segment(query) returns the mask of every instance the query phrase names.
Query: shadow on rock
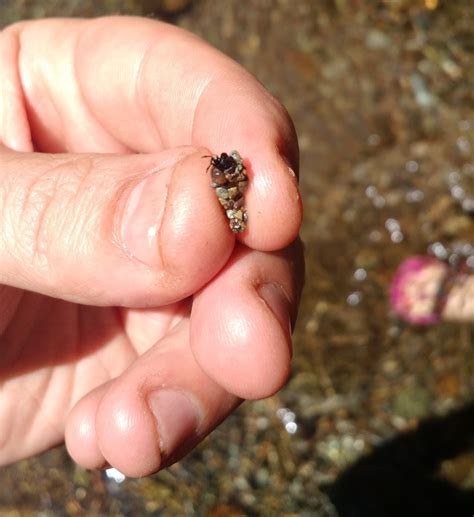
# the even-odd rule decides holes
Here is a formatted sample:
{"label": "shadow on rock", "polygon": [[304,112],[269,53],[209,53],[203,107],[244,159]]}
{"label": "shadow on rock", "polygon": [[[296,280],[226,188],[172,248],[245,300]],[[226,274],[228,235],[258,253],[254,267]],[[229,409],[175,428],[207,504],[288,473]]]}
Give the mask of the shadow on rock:
{"label": "shadow on rock", "polygon": [[456,457],[474,446],[474,403],[446,416],[423,421],[416,430],[402,434],[380,446],[369,455],[362,458],[339,476],[335,483],[328,488],[328,494],[341,517],[385,517],[414,516],[418,517],[431,516],[472,516],[474,512],[474,490],[462,490],[439,476],[438,470],[442,461]]}

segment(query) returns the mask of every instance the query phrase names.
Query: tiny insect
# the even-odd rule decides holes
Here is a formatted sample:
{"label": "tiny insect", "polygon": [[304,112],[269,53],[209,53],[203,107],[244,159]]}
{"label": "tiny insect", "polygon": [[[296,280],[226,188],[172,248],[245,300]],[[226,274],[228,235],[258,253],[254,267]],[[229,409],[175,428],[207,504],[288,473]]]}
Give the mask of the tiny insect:
{"label": "tiny insect", "polygon": [[229,226],[233,233],[238,233],[242,232],[246,229],[248,218],[243,195],[248,183],[248,176],[240,154],[234,150],[230,154],[222,153],[219,157],[218,155],[206,156],[211,158],[207,171],[211,170],[211,186],[214,188],[219,201],[222,206],[229,221]]}

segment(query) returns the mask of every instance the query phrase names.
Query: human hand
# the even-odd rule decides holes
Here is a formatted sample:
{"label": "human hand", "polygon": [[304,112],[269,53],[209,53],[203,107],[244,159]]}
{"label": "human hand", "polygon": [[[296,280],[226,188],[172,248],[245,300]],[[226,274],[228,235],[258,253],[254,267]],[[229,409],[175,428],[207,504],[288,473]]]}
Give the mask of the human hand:
{"label": "human hand", "polygon": [[[293,169],[297,169],[297,145],[294,130],[285,111],[256,80],[234,62],[186,31],[148,19],[111,17],[92,20],[56,19],[18,23],[0,33],[0,292],[0,463],[8,463],[37,453],[65,441],[72,458],[89,469],[112,465],[131,477],[147,475],[171,463],[191,449],[238,405],[242,398],[262,398],[279,390],[288,376],[291,351],[290,320],[294,320],[302,280],[301,251],[295,241],[301,221],[301,205]],[[211,187],[203,155],[237,149],[245,159],[250,181],[244,198],[249,216],[248,230],[237,236],[237,244]]]}

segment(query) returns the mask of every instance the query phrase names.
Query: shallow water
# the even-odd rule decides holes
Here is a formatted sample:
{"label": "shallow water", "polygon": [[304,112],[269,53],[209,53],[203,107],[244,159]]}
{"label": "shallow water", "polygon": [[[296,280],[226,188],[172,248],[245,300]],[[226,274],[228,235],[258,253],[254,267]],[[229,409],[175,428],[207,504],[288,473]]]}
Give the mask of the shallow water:
{"label": "shallow water", "polygon": [[[393,273],[400,261],[413,254],[443,254],[464,244],[474,244],[474,161],[473,156],[474,136],[474,13],[468,2],[404,1],[364,3],[356,0],[292,1],[232,0],[218,3],[207,0],[191,2],[170,0],[159,2],[107,1],[101,12],[156,13],[194,31],[247,67],[286,105],[296,124],[301,150],[301,186],[306,208],[302,236],[306,248],[307,280],[295,337],[294,371],[287,388],[269,400],[247,403],[186,460],[151,478],[119,483],[101,473],[89,473],[73,465],[62,448],[0,471],[0,512],[57,514],[168,515],[337,515],[326,493],[338,478],[334,498],[340,515],[348,515],[347,506],[358,515],[381,515],[377,494],[369,490],[374,479],[357,469],[358,484],[337,477],[363,455],[374,459],[384,495],[380,500],[403,498],[409,481],[421,515],[457,508],[460,500],[474,488],[474,455],[463,446],[473,434],[468,403],[474,399],[474,326],[446,323],[428,328],[412,328],[401,323],[390,313],[386,291]],[[29,2],[2,2],[0,17],[5,23],[26,16],[99,14],[91,2],[44,2],[40,8]],[[458,447],[454,452],[446,441],[411,444],[424,434],[418,423],[435,414],[446,417],[429,432],[434,442],[453,426]],[[408,481],[387,474],[383,468],[394,463],[415,474]],[[420,494],[431,490],[443,498],[433,510]],[[441,488],[430,477],[436,473],[454,485]],[[386,439],[399,436],[393,448],[377,449]],[[367,498],[374,499],[374,514],[362,505]],[[468,406],[468,419],[453,410]],[[381,463],[373,451],[383,451]],[[173,7],[185,9],[174,14]]]}

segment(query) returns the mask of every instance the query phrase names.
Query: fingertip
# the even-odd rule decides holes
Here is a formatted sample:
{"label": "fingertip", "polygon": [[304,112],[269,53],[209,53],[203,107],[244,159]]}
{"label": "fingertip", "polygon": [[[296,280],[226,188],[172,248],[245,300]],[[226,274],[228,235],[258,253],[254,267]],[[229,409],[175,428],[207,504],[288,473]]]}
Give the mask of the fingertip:
{"label": "fingertip", "polygon": [[102,468],[106,463],[105,459],[98,446],[95,421],[96,410],[99,403],[107,388],[109,383],[106,383],[88,394],[76,403],[70,412],[66,421],[65,434],[65,443],[69,454],[75,462],[87,469],[95,469]]}
{"label": "fingertip", "polygon": [[[167,267],[174,275],[176,283],[181,282],[190,283],[189,276],[193,281],[185,295],[191,294],[208,281],[227,261],[233,250],[235,241],[233,234],[228,231],[225,217],[210,185],[210,180],[206,175],[207,162],[204,158],[209,152],[204,148],[198,148],[194,153],[185,157],[174,172],[175,180],[171,188],[169,205],[166,216],[166,223],[162,231],[162,239],[166,246],[166,261]],[[180,202],[170,202],[177,198]]]}
{"label": "fingertip", "polygon": [[238,239],[249,247],[262,251],[275,251],[288,245],[297,237],[302,219],[302,204],[298,186],[298,145],[294,126],[285,108],[250,76],[242,70],[236,70],[224,79],[210,84],[200,99],[194,122],[196,141],[204,142],[217,154],[237,150],[243,159],[249,178],[248,187],[244,195],[248,218],[247,230],[238,235]]}
{"label": "fingertip", "polygon": [[195,297],[191,317],[191,343],[196,360],[207,374],[227,391],[241,398],[250,399],[264,398],[274,394],[285,384],[290,372],[291,350],[291,338],[290,323],[291,303],[279,285],[289,281],[285,272],[286,263],[281,258],[254,251],[246,252],[240,248],[231,264],[220,274],[219,278],[207,286]]}
{"label": "fingertip", "polygon": [[149,475],[160,469],[161,457],[155,423],[152,415],[145,401],[136,389],[126,390],[127,385],[119,382],[109,390],[100,403],[95,420],[98,445],[106,461],[125,475],[129,477],[141,477]]}
{"label": "fingertip", "polygon": [[239,236],[239,240],[247,246],[255,250],[270,252],[285,248],[295,240],[300,230],[303,214],[303,206],[295,172],[280,156],[275,155],[248,164],[251,178],[246,199],[249,220],[248,225],[248,231]]}
{"label": "fingertip", "polygon": [[131,477],[142,477],[153,473],[175,462],[207,435],[236,405],[238,401],[209,378],[197,364],[188,344],[189,326],[187,318],[158,344],[136,360],[121,376],[117,378],[100,403],[95,420],[98,445],[106,461],[125,475]]}
{"label": "fingertip", "polygon": [[199,324],[201,308],[193,312],[192,340],[195,357],[206,373],[227,391],[241,398],[248,399],[260,399],[273,395],[286,383],[290,370],[291,351],[288,339],[274,316],[257,296],[250,294],[245,297],[239,292],[239,311],[236,315],[235,305],[222,300],[220,304],[219,319],[215,321],[212,330]]}

